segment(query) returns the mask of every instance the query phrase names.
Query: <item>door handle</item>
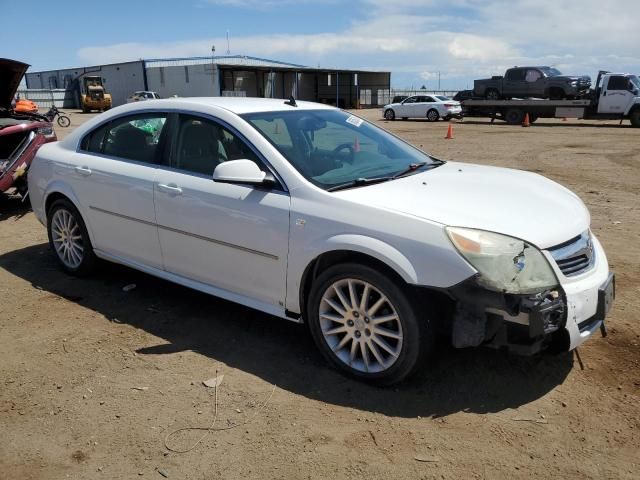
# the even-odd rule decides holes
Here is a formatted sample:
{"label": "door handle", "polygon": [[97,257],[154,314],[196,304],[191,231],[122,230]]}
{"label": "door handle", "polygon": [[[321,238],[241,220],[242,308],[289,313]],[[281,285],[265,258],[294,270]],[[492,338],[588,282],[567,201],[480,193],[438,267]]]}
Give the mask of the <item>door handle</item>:
{"label": "door handle", "polygon": [[158,190],[162,191],[171,195],[181,195],[182,193],[182,189],[172,182],[171,184],[157,184]]}
{"label": "door handle", "polygon": [[83,176],[88,176],[92,174],[92,173],[91,169],[85,166],[76,166],[75,169],[75,171],[79,174]]}

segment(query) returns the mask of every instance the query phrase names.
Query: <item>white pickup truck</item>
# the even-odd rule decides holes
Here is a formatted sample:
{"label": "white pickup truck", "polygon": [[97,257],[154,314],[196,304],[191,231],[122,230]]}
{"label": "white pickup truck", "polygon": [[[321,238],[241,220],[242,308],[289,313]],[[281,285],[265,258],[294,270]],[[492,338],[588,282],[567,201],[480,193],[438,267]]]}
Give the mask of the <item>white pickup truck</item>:
{"label": "white pickup truck", "polygon": [[523,99],[501,100],[471,99],[462,101],[463,109],[463,115],[474,116],[486,115],[503,120],[510,124],[521,124],[528,113],[530,122],[542,117],[553,118],[576,118],[600,120],[623,120],[628,119],[634,127],[640,127],[640,80],[637,75],[601,71],[598,75],[595,89],[591,90],[585,98],[576,100],[557,100]]}

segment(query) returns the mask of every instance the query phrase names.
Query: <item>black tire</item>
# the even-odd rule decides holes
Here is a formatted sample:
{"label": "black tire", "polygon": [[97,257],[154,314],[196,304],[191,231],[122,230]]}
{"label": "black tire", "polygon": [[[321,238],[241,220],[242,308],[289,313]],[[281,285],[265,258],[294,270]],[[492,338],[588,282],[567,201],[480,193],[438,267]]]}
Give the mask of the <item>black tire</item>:
{"label": "black tire", "polygon": [[396,117],[395,116],[395,112],[391,109],[387,109],[384,114],[384,118],[387,120],[392,121],[394,121]]}
{"label": "black tire", "polygon": [[84,107],[82,107],[82,112],[85,113],[89,113],[90,111],[91,110],[87,107],[82,106]]}
{"label": "black tire", "polygon": [[[47,211],[47,229],[50,247],[59,263],[65,272],[75,276],[85,276],[93,270],[97,261],[85,224],[79,212],[71,202],[65,199],[60,199],[55,201]],[[58,211],[64,211],[71,215],[73,219],[76,223],[81,237],[81,245],[83,249],[81,260],[77,266],[70,266],[63,260],[62,255],[55,245],[53,229],[53,221],[54,217]]]}
{"label": "black tire", "polygon": [[[384,274],[370,267],[359,264],[351,263],[334,265],[323,272],[314,280],[307,304],[307,321],[312,336],[321,353],[332,366],[349,375],[379,385],[390,385],[398,382],[413,374],[427,353],[431,350],[433,343],[432,327],[426,312],[421,311],[419,319],[410,294],[397,283]],[[386,360],[391,362],[381,370],[374,373],[354,368],[336,354],[325,337],[320,317],[320,310],[325,304],[323,297],[336,283],[347,279],[370,284],[373,288],[367,297],[367,303],[358,320],[355,309],[347,315],[354,315],[359,324],[352,322],[336,322],[352,330],[363,328],[362,340],[352,340],[335,351],[341,352],[349,344],[349,351],[360,357],[364,366],[364,350],[371,351],[364,347],[358,348],[354,346],[374,342],[375,332],[373,312],[370,327],[374,333],[370,333],[363,322],[369,323],[367,316],[371,310],[371,302],[375,302],[376,291],[385,296],[396,315],[392,322],[401,326],[402,344],[396,343],[394,347],[398,350],[397,356],[388,356]],[[348,336],[346,332],[339,342],[336,335],[335,342],[339,344]],[[357,298],[364,297],[364,288],[357,293]],[[379,353],[387,354],[376,347]],[[376,360],[367,353],[367,358]],[[390,324],[384,322],[385,327]],[[327,319],[323,316],[326,325]]]}
{"label": "black tire", "polygon": [[63,115],[59,115],[57,119],[57,122],[59,126],[64,128],[69,127],[70,123],[71,123],[69,117]]}
{"label": "black tire", "polygon": [[402,117],[402,120],[408,120],[408,117]]}
{"label": "black tire", "polygon": [[533,114],[530,114],[529,117],[529,122],[532,124],[537,121],[539,117]]}
{"label": "black tire", "polygon": [[436,122],[438,121],[440,117],[439,112],[435,109],[431,109],[427,112],[426,116],[427,120],[431,122]]}
{"label": "black tire", "polygon": [[636,108],[630,112],[629,117],[632,126],[638,128],[640,128],[640,108]]}
{"label": "black tire", "polygon": [[488,100],[499,100],[501,97],[499,91],[493,88],[491,88],[486,90],[485,94],[485,98]]}
{"label": "black tire", "polygon": [[523,123],[524,117],[524,112],[515,108],[507,110],[503,117],[506,122],[511,125],[519,125]]}

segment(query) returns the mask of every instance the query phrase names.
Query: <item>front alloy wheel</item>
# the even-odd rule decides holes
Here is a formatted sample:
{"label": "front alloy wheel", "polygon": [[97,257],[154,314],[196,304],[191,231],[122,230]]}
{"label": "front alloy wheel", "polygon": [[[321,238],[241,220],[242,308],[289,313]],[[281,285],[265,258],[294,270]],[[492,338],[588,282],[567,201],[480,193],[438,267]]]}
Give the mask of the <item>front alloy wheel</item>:
{"label": "front alloy wheel", "polygon": [[322,298],[319,311],[320,325],[325,342],[341,361],[357,371],[367,373],[378,373],[390,367],[397,361],[403,346],[403,330],[396,310],[388,298],[369,282],[352,278],[346,278],[335,282],[327,288]]}
{"label": "front alloy wheel", "polygon": [[391,109],[387,109],[384,115],[385,119],[391,121],[395,120],[395,112]]}
{"label": "front alloy wheel", "polygon": [[419,363],[420,357],[430,349],[429,319],[424,314],[418,319],[405,285],[400,285],[382,273],[370,267],[358,264],[342,264],[329,267],[314,281],[306,310],[310,330],[319,349],[331,364],[350,375],[384,385],[395,383],[410,375]]}

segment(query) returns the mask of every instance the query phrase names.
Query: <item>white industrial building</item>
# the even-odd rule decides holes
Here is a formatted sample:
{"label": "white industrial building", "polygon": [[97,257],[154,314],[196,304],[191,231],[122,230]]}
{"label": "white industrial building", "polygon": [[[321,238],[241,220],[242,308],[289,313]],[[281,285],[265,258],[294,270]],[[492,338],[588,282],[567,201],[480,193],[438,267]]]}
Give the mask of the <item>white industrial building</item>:
{"label": "white industrial building", "polygon": [[26,73],[27,89],[66,89],[65,107],[78,107],[81,79],[84,75],[101,75],[107,91],[112,95],[113,106],[122,105],[133,92],[143,90],[156,91],[161,97],[178,96],[237,96],[279,98],[293,98],[331,104],[346,108],[379,106],[389,102],[390,90],[390,73],[354,70],[314,68],[277,61],[244,56],[220,56],[216,57],[202,57],[141,60],[114,64]]}

